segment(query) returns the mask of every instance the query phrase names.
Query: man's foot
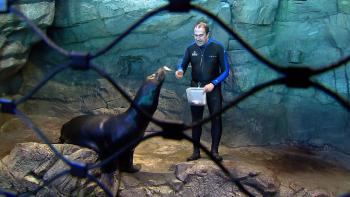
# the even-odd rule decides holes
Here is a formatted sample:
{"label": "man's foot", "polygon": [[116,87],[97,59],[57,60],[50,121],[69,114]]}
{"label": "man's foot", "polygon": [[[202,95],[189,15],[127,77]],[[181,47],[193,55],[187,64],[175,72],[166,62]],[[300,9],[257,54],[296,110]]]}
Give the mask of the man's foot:
{"label": "man's foot", "polygon": [[139,164],[135,164],[137,165],[133,165],[126,167],[121,167],[120,170],[124,172],[133,173],[139,172],[141,169],[141,165]]}
{"label": "man's foot", "polygon": [[193,155],[187,158],[187,161],[191,161],[198,160],[200,158],[200,154],[198,153],[199,154],[195,153]]}
{"label": "man's foot", "polygon": [[220,153],[212,153],[213,156],[215,160],[219,161],[220,162],[224,159],[218,154]]}

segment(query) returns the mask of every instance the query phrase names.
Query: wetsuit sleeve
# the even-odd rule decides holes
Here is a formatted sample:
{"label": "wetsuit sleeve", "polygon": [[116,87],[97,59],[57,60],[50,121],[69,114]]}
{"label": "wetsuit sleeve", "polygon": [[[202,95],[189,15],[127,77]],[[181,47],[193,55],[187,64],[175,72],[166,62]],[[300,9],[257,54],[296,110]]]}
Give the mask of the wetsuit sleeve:
{"label": "wetsuit sleeve", "polygon": [[228,61],[228,57],[226,52],[223,47],[220,47],[219,54],[219,61],[221,73],[217,78],[210,82],[213,83],[215,85],[216,85],[222,82],[229,74],[229,70],[230,70]]}
{"label": "wetsuit sleeve", "polygon": [[178,65],[177,70],[181,70],[185,73],[187,69],[188,65],[190,61],[190,59],[189,48],[187,48],[185,52],[184,56],[181,63]]}

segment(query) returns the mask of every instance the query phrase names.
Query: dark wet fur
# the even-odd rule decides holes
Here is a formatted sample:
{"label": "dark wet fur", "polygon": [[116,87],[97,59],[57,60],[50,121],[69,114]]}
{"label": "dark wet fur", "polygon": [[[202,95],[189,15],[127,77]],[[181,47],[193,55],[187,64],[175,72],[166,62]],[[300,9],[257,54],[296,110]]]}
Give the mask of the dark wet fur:
{"label": "dark wet fur", "polygon": [[[98,153],[100,159],[104,160],[117,151],[122,147],[135,140],[142,137],[149,122],[147,118],[136,110],[131,107],[125,112],[118,115],[84,115],[76,117],[66,123],[62,126],[60,140],[61,142],[78,145],[92,149]],[[140,107],[151,116],[157,109],[160,90],[165,77],[165,71],[161,68],[155,73],[147,78],[138,91],[133,102]],[[135,147],[132,147],[122,154],[120,158],[112,161],[102,168],[102,171],[107,172],[111,172],[116,170],[118,165],[122,168],[127,168],[133,166],[133,153]]]}

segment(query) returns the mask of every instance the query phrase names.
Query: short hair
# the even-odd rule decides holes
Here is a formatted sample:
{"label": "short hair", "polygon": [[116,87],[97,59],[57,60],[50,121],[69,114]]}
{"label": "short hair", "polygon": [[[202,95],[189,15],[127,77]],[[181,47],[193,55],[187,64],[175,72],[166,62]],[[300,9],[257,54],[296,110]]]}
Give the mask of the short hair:
{"label": "short hair", "polygon": [[204,28],[206,33],[207,34],[208,34],[210,29],[209,30],[209,26],[207,22],[202,20],[201,20],[197,22],[196,21],[195,28]]}

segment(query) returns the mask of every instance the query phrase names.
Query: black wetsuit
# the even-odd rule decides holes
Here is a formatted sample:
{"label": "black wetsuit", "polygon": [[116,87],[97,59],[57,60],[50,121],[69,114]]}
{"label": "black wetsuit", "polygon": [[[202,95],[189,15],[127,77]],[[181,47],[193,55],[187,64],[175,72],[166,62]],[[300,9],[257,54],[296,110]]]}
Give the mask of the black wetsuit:
{"label": "black wetsuit", "polygon": [[[207,102],[210,115],[222,109],[222,103],[221,82],[229,75],[229,66],[226,53],[222,44],[210,38],[205,45],[199,47],[196,43],[192,43],[186,50],[182,63],[178,66],[178,70],[182,70],[186,72],[189,63],[191,63],[192,71],[192,77],[191,86],[196,87],[198,86],[203,87],[210,83],[214,84],[215,86],[212,92],[207,93]],[[212,141],[211,152],[218,153],[218,149],[222,132],[222,123],[221,116],[211,119],[211,131]],[[203,116],[204,106],[197,106],[191,105],[192,122],[196,122],[202,120]],[[199,153],[199,147],[195,145],[200,142],[202,127],[194,127],[192,131],[192,137],[194,141],[194,151]]]}

